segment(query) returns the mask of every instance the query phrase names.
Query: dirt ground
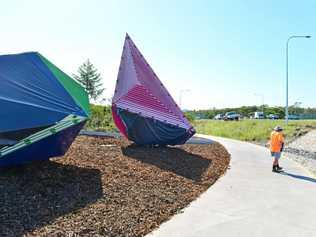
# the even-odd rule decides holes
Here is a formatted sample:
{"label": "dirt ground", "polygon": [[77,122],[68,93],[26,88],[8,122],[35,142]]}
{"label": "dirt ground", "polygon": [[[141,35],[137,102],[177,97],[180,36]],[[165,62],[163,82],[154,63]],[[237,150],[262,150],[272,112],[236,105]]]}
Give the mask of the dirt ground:
{"label": "dirt ground", "polygon": [[143,236],[156,228],[165,221],[185,207],[202,193],[224,174],[229,165],[230,156],[222,145],[217,143],[200,145],[190,144],[175,147],[153,148],[137,147],[125,140],[108,138],[98,138],[79,136],[65,156],[48,162],[35,163],[20,167],[0,170],[0,236]]}

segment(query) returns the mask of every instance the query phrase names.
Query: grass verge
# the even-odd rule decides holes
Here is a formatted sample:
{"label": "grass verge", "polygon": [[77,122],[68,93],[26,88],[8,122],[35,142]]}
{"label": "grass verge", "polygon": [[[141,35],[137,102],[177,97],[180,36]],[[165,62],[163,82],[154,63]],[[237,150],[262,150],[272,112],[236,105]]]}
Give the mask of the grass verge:
{"label": "grass verge", "polygon": [[267,142],[269,138],[271,132],[274,127],[278,125],[284,127],[284,133],[288,142],[300,136],[305,134],[312,129],[316,129],[316,120],[303,120],[289,121],[289,125],[286,126],[283,120],[252,120],[232,121],[210,120],[198,120],[193,123],[198,133],[217,136],[225,137],[244,141],[257,142]]}

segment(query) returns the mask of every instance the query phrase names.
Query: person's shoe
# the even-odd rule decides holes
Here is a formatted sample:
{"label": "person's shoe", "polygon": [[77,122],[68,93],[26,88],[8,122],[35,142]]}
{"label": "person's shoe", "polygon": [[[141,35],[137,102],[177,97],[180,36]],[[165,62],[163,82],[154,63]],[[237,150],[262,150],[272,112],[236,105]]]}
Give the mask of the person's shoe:
{"label": "person's shoe", "polygon": [[273,172],[280,173],[280,170],[276,167],[278,166],[273,166],[272,171]]}
{"label": "person's shoe", "polygon": [[283,168],[278,165],[276,166],[279,171],[283,171]]}

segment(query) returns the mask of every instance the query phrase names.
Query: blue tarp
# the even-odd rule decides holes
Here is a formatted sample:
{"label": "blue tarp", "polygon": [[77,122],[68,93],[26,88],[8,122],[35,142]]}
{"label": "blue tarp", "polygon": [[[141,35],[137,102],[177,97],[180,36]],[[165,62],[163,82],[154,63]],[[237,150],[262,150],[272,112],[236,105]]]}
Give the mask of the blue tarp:
{"label": "blue tarp", "polygon": [[85,122],[82,122],[74,126],[70,127],[55,134],[47,137],[37,142],[23,148],[4,157],[0,158],[0,167],[18,165],[25,164],[35,160],[46,160],[51,157],[60,156],[64,155],[75,138],[83,126],[84,126]]}
{"label": "blue tarp", "polygon": [[128,139],[133,141],[137,144],[142,145],[172,145],[183,144],[193,135],[187,131],[183,128],[172,125],[148,118],[142,117],[137,114],[128,112],[127,110],[117,109],[117,114],[122,120],[126,127],[127,131]]}
{"label": "blue tarp", "polygon": [[0,116],[1,120],[0,127],[0,133],[4,132],[24,129],[51,125],[70,114],[85,116],[85,112],[80,108],[54,75],[45,64],[37,53],[24,53],[24,54],[0,56]]}

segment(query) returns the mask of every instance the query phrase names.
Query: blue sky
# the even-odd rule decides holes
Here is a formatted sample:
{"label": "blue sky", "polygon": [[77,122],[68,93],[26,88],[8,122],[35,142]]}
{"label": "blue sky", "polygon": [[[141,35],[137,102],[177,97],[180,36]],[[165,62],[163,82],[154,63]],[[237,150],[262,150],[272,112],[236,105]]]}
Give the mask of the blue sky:
{"label": "blue sky", "polygon": [[303,106],[316,107],[315,93],[316,85],[316,54],[316,1],[241,1],[236,0],[210,1],[169,1],[165,0],[155,1],[148,0],[120,1],[116,0],[110,1],[61,1],[13,0],[0,2],[1,12],[0,18],[1,34],[0,54],[30,51],[39,51],[67,73],[73,74],[82,62],[89,58],[101,72],[106,90],[104,96],[109,98],[113,93],[125,32],[128,32],[149,63],[177,101],[181,90],[191,89],[182,95],[182,107],[190,109],[205,109],[215,107],[233,107],[243,105],[260,105],[262,98],[253,94],[264,94],[264,103],[271,105],[285,105],[285,42],[290,35],[313,35],[312,39],[294,39],[290,46],[290,68],[289,72],[290,88],[290,105],[299,100]]}

